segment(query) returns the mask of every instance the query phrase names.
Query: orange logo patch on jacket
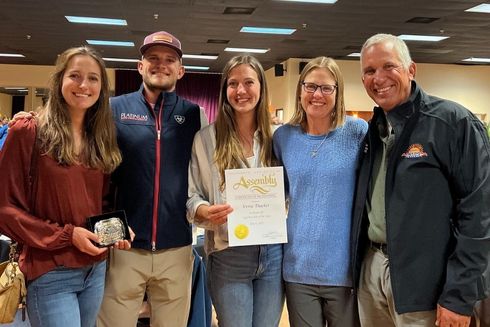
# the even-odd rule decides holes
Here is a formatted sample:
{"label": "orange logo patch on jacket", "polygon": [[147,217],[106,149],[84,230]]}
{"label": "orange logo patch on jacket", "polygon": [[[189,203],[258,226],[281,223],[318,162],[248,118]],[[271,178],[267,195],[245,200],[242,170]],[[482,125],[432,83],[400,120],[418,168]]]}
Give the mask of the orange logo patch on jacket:
{"label": "orange logo patch on jacket", "polygon": [[421,144],[413,144],[408,147],[407,151],[402,154],[402,157],[407,158],[417,158],[426,157],[428,156],[426,152],[424,152],[423,147]]}

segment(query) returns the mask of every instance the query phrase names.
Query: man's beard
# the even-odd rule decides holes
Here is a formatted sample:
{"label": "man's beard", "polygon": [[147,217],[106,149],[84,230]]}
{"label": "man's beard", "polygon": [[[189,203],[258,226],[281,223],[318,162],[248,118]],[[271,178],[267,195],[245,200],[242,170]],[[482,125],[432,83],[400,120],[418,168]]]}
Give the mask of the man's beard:
{"label": "man's beard", "polygon": [[143,80],[146,86],[150,91],[155,92],[163,92],[161,91],[167,92],[173,89],[174,85],[170,85],[172,84],[168,81],[165,81],[157,84],[152,82],[151,79],[148,78]]}

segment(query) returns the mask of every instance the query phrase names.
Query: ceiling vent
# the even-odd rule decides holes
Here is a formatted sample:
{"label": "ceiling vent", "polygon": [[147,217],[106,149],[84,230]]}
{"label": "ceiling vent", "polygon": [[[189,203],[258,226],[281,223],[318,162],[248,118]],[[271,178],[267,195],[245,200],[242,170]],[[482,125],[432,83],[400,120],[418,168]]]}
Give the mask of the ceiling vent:
{"label": "ceiling vent", "polygon": [[254,12],[255,8],[241,7],[226,7],[224,10],[223,14],[242,15],[250,15]]}
{"label": "ceiling vent", "polygon": [[208,38],[207,43],[212,44],[228,44],[229,42],[229,40],[219,39],[209,39]]}
{"label": "ceiling vent", "polygon": [[414,17],[406,21],[406,23],[410,23],[425,24],[429,24],[439,19],[440,18],[430,17]]}

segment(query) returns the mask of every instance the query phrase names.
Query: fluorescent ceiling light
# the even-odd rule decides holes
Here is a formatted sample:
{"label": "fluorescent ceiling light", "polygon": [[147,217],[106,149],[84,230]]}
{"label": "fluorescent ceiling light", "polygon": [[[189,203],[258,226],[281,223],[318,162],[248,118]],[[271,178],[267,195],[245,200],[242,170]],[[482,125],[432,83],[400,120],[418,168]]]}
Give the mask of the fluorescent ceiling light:
{"label": "fluorescent ceiling light", "polygon": [[224,49],[224,51],[231,52],[237,52],[254,53],[265,53],[269,51],[271,49],[262,49],[244,48],[232,48],[228,47]]}
{"label": "fluorescent ceiling light", "polygon": [[357,52],[353,52],[355,53],[351,53],[346,56],[350,57],[360,57],[361,55],[361,53]]}
{"label": "fluorescent ceiling light", "polygon": [[123,26],[127,26],[127,21],[123,19],[98,18],[94,17],[69,16],[65,16],[65,17],[69,22],[74,23],[94,24],[111,25]]}
{"label": "fluorescent ceiling light", "polygon": [[333,4],[337,2],[337,0],[280,0],[280,1],[297,2],[313,3],[328,4]]}
{"label": "fluorescent ceiling light", "polygon": [[415,35],[401,34],[403,35],[399,35],[398,38],[408,41],[421,41],[432,42],[436,42],[449,38],[448,36],[441,36],[421,35]]}
{"label": "fluorescent ceiling light", "polygon": [[481,58],[472,57],[464,59],[461,61],[472,62],[481,62],[490,63],[490,58]]}
{"label": "fluorescent ceiling light", "polygon": [[0,53],[0,57],[25,57],[25,56],[21,54],[5,53]]}
{"label": "fluorescent ceiling light", "polygon": [[211,60],[215,60],[219,57],[218,56],[210,55],[199,55],[183,54],[182,58],[187,59],[200,59]]}
{"label": "fluorescent ceiling light", "polygon": [[293,34],[296,30],[297,29],[281,28],[276,28],[256,27],[242,27],[240,31],[240,32],[249,33],[268,34],[289,35]]}
{"label": "fluorescent ceiling light", "polygon": [[194,66],[184,65],[184,68],[190,70],[208,70],[211,68],[204,66]]}
{"label": "fluorescent ceiling light", "polygon": [[140,60],[136,59],[129,59],[121,58],[117,58],[103,57],[105,58],[101,58],[106,61],[123,62],[137,62]]}
{"label": "fluorescent ceiling light", "polygon": [[86,40],[87,43],[91,45],[92,45],[114,46],[133,47],[134,47],[134,43],[133,42],[121,41],[115,41],[97,40]]}
{"label": "fluorescent ceiling light", "polygon": [[9,90],[26,90],[26,87],[4,87],[4,89]]}
{"label": "fluorescent ceiling light", "polygon": [[464,11],[469,12],[473,12],[486,13],[490,13],[490,4],[484,3],[481,4],[466,10]]}

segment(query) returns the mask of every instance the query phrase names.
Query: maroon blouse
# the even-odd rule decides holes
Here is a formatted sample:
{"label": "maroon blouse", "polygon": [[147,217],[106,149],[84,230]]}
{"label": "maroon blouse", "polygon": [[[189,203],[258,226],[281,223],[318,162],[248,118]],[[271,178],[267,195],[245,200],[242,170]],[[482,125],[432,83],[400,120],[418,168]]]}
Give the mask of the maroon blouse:
{"label": "maroon blouse", "polygon": [[81,165],[61,166],[48,155],[40,155],[37,161],[36,179],[31,209],[31,189],[29,181],[29,175],[36,132],[36,121],[32,119],[24,119],[16,122],[9,130],[8,136],[0,155],[0,232],[23,244],[23,250],[18,262],[28,281],[32,280],[53,269],[58,266],[77,268],[92,264],[105,258],[105,255],[93,256],[80,252],[72,243],[72,233],[75,226],[85,227],[87,217],[102,213],[102,199],[108,179],[100,170],[87,168]]}

